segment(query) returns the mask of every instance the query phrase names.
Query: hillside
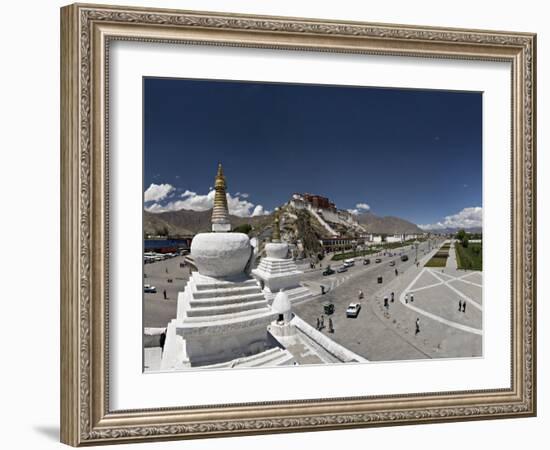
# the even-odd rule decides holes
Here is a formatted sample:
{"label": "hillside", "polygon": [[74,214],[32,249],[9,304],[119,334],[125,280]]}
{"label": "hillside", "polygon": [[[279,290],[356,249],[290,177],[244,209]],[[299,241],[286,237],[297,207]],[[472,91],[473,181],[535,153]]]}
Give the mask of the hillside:
{"label": "hillside", "polygon": [[368,233],[383,234],[421,233],[424,232],[416,224],[400,218],[391,216],[378,216],[370,212],[357,215],[357,221],[364,226]]}
{"label": "hillside", "polygon": [[[198,211],[182,209],[181,210],[158,213],[153,213],[144,211],[144,234],[149,235],[193,235],[202,232],[210,231],[212,210]],[[243,224],[248,223],[255,227],[262,227],[271,223],[272,219],[270,215],[246,218],[230,215],[230,221],[233,227]]]}

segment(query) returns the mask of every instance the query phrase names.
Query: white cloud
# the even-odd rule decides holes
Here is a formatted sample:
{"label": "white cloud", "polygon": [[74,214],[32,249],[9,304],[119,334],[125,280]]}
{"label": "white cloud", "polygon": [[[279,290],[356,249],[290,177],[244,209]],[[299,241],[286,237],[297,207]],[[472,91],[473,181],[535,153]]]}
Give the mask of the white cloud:
{"label": "white cloud", "polygon": [[264,209],[265,208],[261,205],[256,205],[253,211],[251,216],[253,217],[258,216],[270,214],[270,212]]}
{"label": "white cloud", "polygon": [[431,224],[419,225],[420,228],[426,230],[440,230],[446,228],[465,228],[482,227],[482,207],[468,207],[453,215],[447,216],[441,221]]}
{"label": "white cloud", "polygon": [[364,203],[357,203],[353,209],[347,209],[348,212],[354,215],[358,215],[362,212],[365,212],[370,210],[370,206],[368,204]]}
{"label": "white cloud", "polygon": [[147,202],[155,201],[159,201],[167,197],[171,192],[175,190],[174,186],[167,184],[158,184],[152,183],[147,189],[144,194],[144,201]]}
{"label": "white cloud", "polygon": [[[157,202],[145,208],[148,212],[157,212],[174,211],[182,209],[201,211],[209,210],[213,207],[215,190],[211,189],[207,194],[199,194],[195,192],[187,190],[180,195],[180,199],[169,202],[163,205]],[[248,217],[269,214],[269,212],[264,210],[263,205],[257,205],[247,200],[242,196],[227,194],[228,208],[230,214],[242,217]]]}

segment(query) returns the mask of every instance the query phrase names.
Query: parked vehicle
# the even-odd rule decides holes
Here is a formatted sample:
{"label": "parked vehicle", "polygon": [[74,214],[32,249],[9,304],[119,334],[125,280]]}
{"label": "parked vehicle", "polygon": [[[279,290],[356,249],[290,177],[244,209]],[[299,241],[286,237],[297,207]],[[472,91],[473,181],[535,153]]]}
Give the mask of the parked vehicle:
{"label": "parked vehicle", "polygon": [[363,262],[364,265],[369,265],[370,263],[370,259],[364,259]]}
{"label": "parked vehicle", "polygon": [[334,310],[334,305],[333,303],[325,302],[323,305],[323,309],[324,313],[328,315],[333,314]]}
{"label": "parked vehicle", "polygon": [[359,303],[350,303],[347,309],[346,310],[346,316],[349,318],[356,318],[358,315],[361,308],[361,304]]}
{"label": "parked vehicle", "polygon": [[408,261],[408,259],[409,259],[407,255],[402,255],[401,257],[401,261],[406,262],[404,261]]}
{"label": "parked vehicle", "polygon": [[329,265],[322,273],[323,276],[328,276],[334,274],[335,272]]}
{"label": "parked vehicle", "polygon": [[348,268],[346,266],[343,265],[339,267],[338,266],[337,273],[340,273],[347,272]]}
{"label": "parked vehicle", "polygon": [[148,284],[145,284],[144,287],[144,293],[155,293],[157,292],[156,287]]}

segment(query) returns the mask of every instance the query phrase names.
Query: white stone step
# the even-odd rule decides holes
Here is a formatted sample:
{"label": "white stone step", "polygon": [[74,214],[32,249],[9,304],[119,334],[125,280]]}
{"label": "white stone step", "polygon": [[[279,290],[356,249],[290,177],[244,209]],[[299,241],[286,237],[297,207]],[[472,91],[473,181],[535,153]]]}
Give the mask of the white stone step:
{"label": "white stone step", "polygon": [[258,301],[246,301],[234,304],[228,304],[203,307],[192,307],[186,311],[188,318],[195,317],[232,314],[249,310],[253,310],[265,307],[267,306],[267,301],[262,296],[262,299]]}
{"label": "white stone step", "polygon": [[256,361],[250,364],[244,364],[244,367],[270,367],[287,365],[293,360],[293,356],[288,351],[278,350],[280,351],[272,355],[268,358],[264,358]]}
{"label": "white stone step", "polygon": [[195,287],[193,294],[194,299],[221,297],[227,297],[242,296],[250,294],[254,294],[260,292],[260,287],[256,284],[252,285],[239,287],[222,288],[214,289],[197,289],[197,286],[193,286]]}
{"label": "white stone step", "polygon": [[304,289],[297,289],[293,291],[290,292],[288,296],[290,301],[292,302],[296,302],[312,296],[312,293],[306,288],[302,288]]}
{"label": "white stone step", "polygon": [[234,360],[200,367],[209,369],[214,368],[245,367],[259,367],[266,364],[266,362],[276,362],[280,363],[271,365],[282,365],[293,358],[290,352],[284,351],[277,347],[275,347],[253,355],[239,358]]}
{"label": "white stone step", "polygon": [[204,307],[220,305],[228,305],[246,302],[249,301],[255,301],[266,300],[264,295],[261,291],[250,294],[227,297],[198,298],[194,297],[189,302],[192,308],[197,307]]}
{"label": "white stone step", "polygon": [[190,317],[186,317],[185,323],[195,328],[199,327],[220,326],[225,326],[234,323],[250,321],[259,317],[267,316],[271,315],[276,316],[272,313],[271,308],[266,306],[265,308],[253,309],[229,314],[211,315],[207,315]]}
{"label": "white stone step", "polygon": [[241,281],[231,282],[233,281],[220,281],[218,280],[211,282],[209,280],[205,281],[204,278],[198,277],[194,280],[195,282],[194,284],[197,291],[210,290],[250,287],[253,286],[257,286],[258,284],[256,280],[252,278]]}

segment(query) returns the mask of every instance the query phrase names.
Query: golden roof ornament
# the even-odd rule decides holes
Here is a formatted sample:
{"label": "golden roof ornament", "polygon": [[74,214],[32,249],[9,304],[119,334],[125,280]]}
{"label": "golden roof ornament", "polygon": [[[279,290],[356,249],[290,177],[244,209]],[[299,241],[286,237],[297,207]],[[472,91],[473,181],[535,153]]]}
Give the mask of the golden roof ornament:
{"label": "golden roof ornament", "polygon": [[274,221],[273,226],[272,237],[271,241],[275,243],[277,243],[281,242],[280,229],[280,225],[279,210],[277,207],[274,214]]}
{"label": "golden roof ornament", "polygon": [[214,185],[215,193],[211,223],[212,221],[212,231],[217,232],[225,232],[230,231],[231,227],[229,220],[229,216],[226,191],[226,183],[221,162],[219,163]]}

